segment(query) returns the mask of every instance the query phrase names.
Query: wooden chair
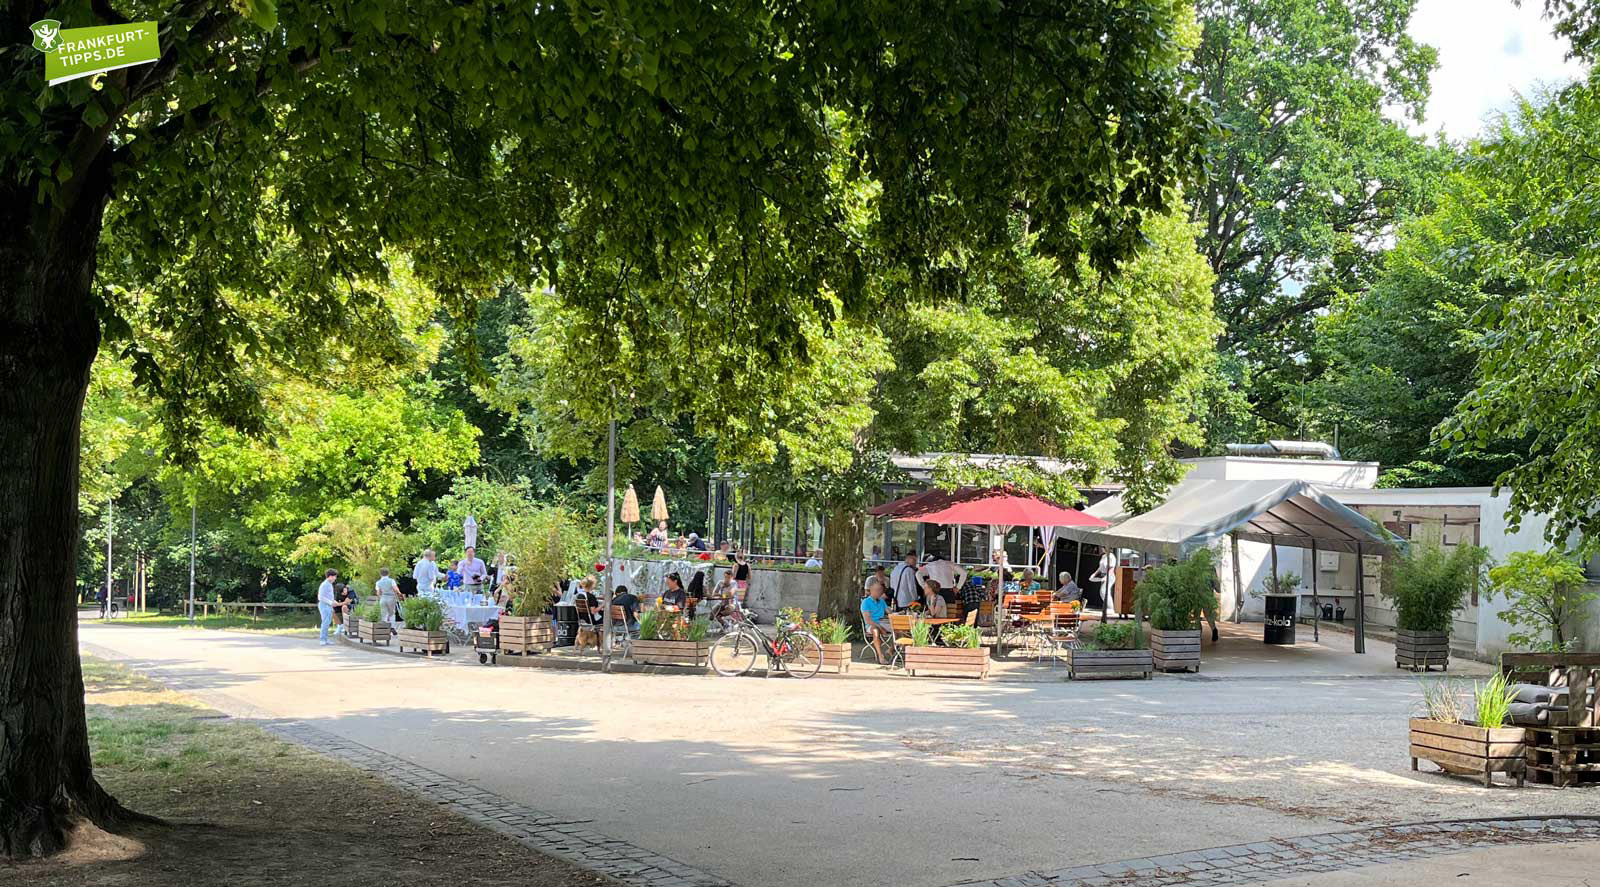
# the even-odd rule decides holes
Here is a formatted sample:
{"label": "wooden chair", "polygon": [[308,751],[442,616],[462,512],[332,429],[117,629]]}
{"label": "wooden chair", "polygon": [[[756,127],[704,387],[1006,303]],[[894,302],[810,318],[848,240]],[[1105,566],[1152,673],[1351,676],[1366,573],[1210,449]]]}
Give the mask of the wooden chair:
{"label": "wooden chair", "polygon": [[911,633],[914,619],[910,614],[890,614],[889,619],[895,645],[900,647],[912,645]]}
{"label": "wooden chair", "polygon": [[1052,617],[1051,635],[1053,640],[1057,645],[1075,640],[1081,623],[1081,602],[1058,602],[1050,604],[1049,611]]}

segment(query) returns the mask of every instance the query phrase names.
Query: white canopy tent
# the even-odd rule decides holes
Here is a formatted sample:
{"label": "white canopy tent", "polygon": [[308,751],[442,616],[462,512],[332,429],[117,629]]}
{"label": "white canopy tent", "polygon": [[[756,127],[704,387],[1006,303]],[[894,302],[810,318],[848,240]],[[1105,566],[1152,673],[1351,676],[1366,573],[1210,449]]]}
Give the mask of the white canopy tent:
{"label": "white canopy tent", "polygon": [[[1369,519],[1334,499],[1324,487],[1301,480],[1268,479],[1256,480],[1198,479],[1177,484],[1162,504],[1144,514],[1128,515],[1123,509],[1119,498],[1099,503],[1088,511],[1113,523],[1109,528],[1067,527],[1060,530],[1066,537],[1112,549],[1130,549],[1174,558],[1230,537],[1236,593],[1243,593],[1238,573],[1238,539],[1272,545],[1273,575],[1277,574],[1276,545],[1361,554],[1385,553],[1395,544],[1393,538]],[[1364,604],[1358,568],[1356,603],[1356,651],[1364,652]],[[1314,602],[1316,574],[1312,573]]]}

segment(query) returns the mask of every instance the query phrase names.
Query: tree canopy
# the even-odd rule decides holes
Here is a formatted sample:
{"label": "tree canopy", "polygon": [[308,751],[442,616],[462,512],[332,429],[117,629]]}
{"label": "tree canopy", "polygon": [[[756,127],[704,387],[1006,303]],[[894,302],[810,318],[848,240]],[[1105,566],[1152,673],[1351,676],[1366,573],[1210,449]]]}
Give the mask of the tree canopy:
{"label": "tree canopy", "polygon": [[1407,132],[1395,112],[1420,121],[1437,52],[1413,40],[1406,31],[1416,0],[1208,0],[1197,5],[1204,35],[1187,70],[1215,111],[1217,123],[1205,147],[1206,181],[1192,201],[1192,215],[1204,227],[1200,245],[1216,276],[1216,310],[1224,325],[1219,344],[1226,381],[1247,397],[1249,416],[1215,417],[1212,422],[1212,446],[1231,436],[1296,426],[1302,416],[1301,384],[1320,372],[1314,347],[1316,317],[1340,297],[1363,292],[1372,282],[1396,220],[1427,205],[1444,157]]}

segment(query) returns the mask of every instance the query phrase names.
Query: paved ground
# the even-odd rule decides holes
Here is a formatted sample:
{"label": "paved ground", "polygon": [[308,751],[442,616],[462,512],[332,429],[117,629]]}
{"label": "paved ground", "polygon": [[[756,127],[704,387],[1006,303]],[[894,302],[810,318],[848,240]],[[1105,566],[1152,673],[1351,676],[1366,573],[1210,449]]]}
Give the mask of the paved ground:
{"label": "paved ground", "polygon": [[[1064,871],[1214,848],[1287,840],[1276,852],[1315,846],[1307,837],[1423,820],[1595,813],[1600,793],[1578,790],[1484,788],[1438,775],[1411,773],[1405,751],[1406,717],[1419,696],[1415,680],[1334,677],[1169,678],[1143,682],[1005,684],[931,680],[807,681],[571,673],[421,662],[291,638],[85,624],[81,637],[97,653],[124,660],[230,714],[292,721],[304,740],[408,775],[418,783],[507,800],[527,812],[522,827],[531,832],[553,824],[667,858],[691,873],[749,887],[859,881],[933,886],[1036,874],[1016,884],[1065,884]],[[1252,861],[1249,882],[1285,874]]]}

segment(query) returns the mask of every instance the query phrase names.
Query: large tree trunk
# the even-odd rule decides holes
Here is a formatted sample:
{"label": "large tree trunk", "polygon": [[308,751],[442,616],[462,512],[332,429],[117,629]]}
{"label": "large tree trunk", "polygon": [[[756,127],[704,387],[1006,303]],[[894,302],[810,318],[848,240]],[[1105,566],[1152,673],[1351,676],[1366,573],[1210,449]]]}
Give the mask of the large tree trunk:
{"label": "large tree trunk", "polygon": [[79,173],[88,179],[74,183],[74,199],[41,207],[30,190],[13,185],[0,191],[0,637],[0,853],[10,857],[48,855],[65,847],[70,829],[82,818],[110,828],[128,815],[95,781],[91,771],[77,640],[75,573],[78,540],[79,439],[81,412],[100,333],[91,293],[96,246],[105,199],[106,170],[98,164]]}
{"label": "large tree trunk", "polygon": [[824,542],[823,567],[817,612],[820,618],[828,616],[850,618],[858,611],[862,579],[861,570],[865,515],[863,509],[835,506],[828,513]]}

